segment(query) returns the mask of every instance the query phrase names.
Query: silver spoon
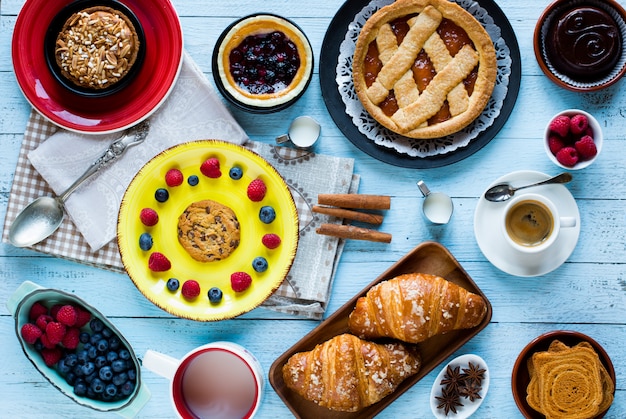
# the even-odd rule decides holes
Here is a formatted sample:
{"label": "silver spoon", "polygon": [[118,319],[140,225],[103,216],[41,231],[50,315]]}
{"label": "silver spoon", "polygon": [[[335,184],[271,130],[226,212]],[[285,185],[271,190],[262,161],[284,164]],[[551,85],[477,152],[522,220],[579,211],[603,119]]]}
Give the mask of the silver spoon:
{"label": "silver spoon", "polygon": [[64,203],[71,193],[85,181],[101,169],[122,155],[128,147],[144,142],[149,130],[149,123],[147,120],[128,130],[121,138],[113,142],[97,160],[71,185],[57,197],[46,196],[37,198],[21,211],[11,225],[8,238],[15,247],[24,247],[33,245],[47,238],[58,229],[64,217]]}
{"label": "silver spoon", "polygon": [[543,181],[519,187],[513,187],[508,183],[504,183],[496,185],[487,190],[484,195],[486,200],[494,202],[502,202],[511,198],[517,190],[547,184],[552,184],[556,183],[560,184],[569,183],[572,179],[572,174],[565,172]]}

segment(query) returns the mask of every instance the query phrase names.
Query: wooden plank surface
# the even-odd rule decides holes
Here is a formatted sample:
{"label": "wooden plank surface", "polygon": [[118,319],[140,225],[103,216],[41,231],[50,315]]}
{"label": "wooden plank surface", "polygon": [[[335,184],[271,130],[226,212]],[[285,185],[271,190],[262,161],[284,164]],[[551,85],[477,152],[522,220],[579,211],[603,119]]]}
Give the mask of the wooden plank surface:
{"label": "wooden plank surface", "polygon": [[[316,58],[315,75],[307,92],[294,106],[273,115],[253,115],[231,108],[233,114],[252,139],[269,143],[286,130],[290,120],[306,113],[323,124],[318,153],[355,158],[355,172],[361,176],[360,193],[392,195],[392,206],[379,230],[393,233],[392,244],[348,241],[342,256],[327,313],[332,313],[392,264],[424,240],[435,240],[446,246],[490,299],[494,310],[491,325],[455,354],[477,353],[489,363],[492,379],[489,392],[475,418],[520,418],[511,393],[511,371],[518,353],[530,340],[544,332],[557,329],[575,330],[588,334],[603,345],[614,361],[617,379],[616,399],[606,418],[626,418],[626,360],[623,353],[626,340],[626,190],[625,176],[626,100],[623,81],[609,89],[595,93],[580,94],[559,89],[542,74],[533,56],[532,35],[536,21],[548,0],[498,0],[515,31],[522,59],[521,91],[512,115],[495,139],[475,155],[447,167],[421,170],[394,167],[369,157],[349,142],[334,124],[324,104],[319,85],[317,64],[326,28],[343,1],[325,0],[316,3],[276,0],[261,3],[249,0],[174,0],[185,35],[185,48],[212,82],[210,58],[217,37],[223,28],[240,16],[261,11],[277,13],[294,19],[309,36]],[[277,357],[317,325],[316,321],[291,319],[266,310],[256,310],[232,321],[206,324],[175,318],[155,307],[142,296],[126,276],[24,250],[4,243],[0,245],[0,359],[0,417],[88,418],[117,417],[79,407],[50,386],[25,358],[15,338],[14,322],[3,304],[23,280],[75,293],[97,307],[117,325],[140,355],[150,348],[178,357],[200,344],[216,340],[227,340],[242,344],[258,356],[266,372]],[[581,215],[581,237],[571,257],[556,271],[537,278],[520,278],[509,275],[492,266],[480,251],[473,234],[473,217],[478,198],[490,182],[513,170],[537,170],[551,175],[560,172],[545,156],[540,138],[552,114],[567,108],[581,108],[595,115],[604,129],[605,143],[600,159],[588,169],[575,173],[569,188],[576,199]],[[12,71],[10,46],[13,28],[23,0],[3,0],[0,11],[0,218],[4,219],[13,173],[30,108],[20,91]],[[456,209],[449,225],[429,226],[420,216],[421,195],[415,183],[422,178],[432,190],[444,191],[453,197]],[[437,369],[386,409],[379,417],[431,417],[428,398]],[[138,417],[167,418],[174,416],[168,397],[168,382],[149,371],[143,371],[143,377],[153,395]],[[258,418],[291,417],[290,413],[266,381],[265,395]]]}

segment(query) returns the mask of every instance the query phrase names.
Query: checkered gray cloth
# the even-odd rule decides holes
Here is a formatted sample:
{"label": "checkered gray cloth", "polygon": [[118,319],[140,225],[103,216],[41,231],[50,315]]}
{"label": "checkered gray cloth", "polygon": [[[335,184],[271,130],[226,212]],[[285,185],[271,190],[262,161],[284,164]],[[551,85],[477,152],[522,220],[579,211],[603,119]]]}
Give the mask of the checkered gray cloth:
{"label": "checkered gray cloth", "polygon": [[[250,142],[245,145],[262,156],[279,171],[289,186],[298,210],[300,223],[300,236],[298,250],[291,270],[277,291],[262,305],[266,308],[300,317],[322,319],[331,289],[337,263],[343,248],[343,241],[335,238],[316,234],[315,229],[320,223],[341,221],[311,212],[311,208],[316,202],[318,193],[355,193],[358,189],[359,177],[353,174],[353,160],[322,155],[256,142]],[[41,195],[53,195],[52,190],[31,165],[27,157],[28,153],[60,129],[32,110],[25,132],[19,156],[7,209],[2,239],[7,243],[9,227],[21,209]],[[66,217],[58,230],[46,240],[30,247],[40,252],[86,264],[123,273],[123,266],[115,239],[96,252],[92,251],[70,219]]]}

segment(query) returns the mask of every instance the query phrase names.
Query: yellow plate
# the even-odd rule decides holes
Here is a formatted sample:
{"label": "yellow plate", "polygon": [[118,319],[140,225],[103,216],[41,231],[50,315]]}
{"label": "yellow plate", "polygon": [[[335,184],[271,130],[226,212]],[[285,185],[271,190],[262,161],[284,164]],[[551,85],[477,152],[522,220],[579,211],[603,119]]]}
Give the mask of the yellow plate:
{"label": "yellow plate", "polygon": [[[213,321],[231,318],[251,310],[259,305],[275,291],[287,275],[295,257],[298,241],[298,215],[292,195],[280,174],[262,157],[238,145],[216,140],[199,140],[175,146],[160,153],[141,169],[130,184],[122,200],[118,221],[118,244],[125,269],[136,286],[146,298],[162,309],[176,316],[201,321]],[[213,200],[229,207],[235,212],[240,224],[240,244],[228,257],[220,261],[200,262],[192,258],[178,241],[178,218],[191,203],[207,199]],[[252,285],[244,292],[234,292],[230,284],[230,274],[239,271],[247,272],[252,278]],[[247,185],[256,178],[262,179],[268,188],[263,201],[253,202],[247,197]],[[147,265],[152,252],[161,252],[171,261],[171,268],[164,272],[153,272]],[[207,158],[218,158],[222,175],[218,178],[210,178],[201,174],[200,167]],[[182,284],[189,279],[195,279],[201,286],[200,295],[191,301],[181,295]],[[159,214],[158,223],[150,228],[142,224],[139,214],[143,208],[152,208]],[[173,167],[183,172],[184,180],[180,186],[167,187],[164,175]],[[259,218],[259,209],[267,204],[276,210],[276,220],[266,225]],[[273,250],[265,247],[260,240],[268,233],[278,234],[282,244]],[[217,304],[209,302],[207,292],[212,286],[222,289],[223,299]],[[252,261],[260,255],[268,261],[268,269],[260,274],[253,269]],[[153,238],[153,247],[145,252],[139,245],[139,237],[148,232]],[[155,199],[155,191],[160,188],[168,189],[169,197],[163,204]],[[238,165],[244,173],[240,180],[234,180],[229,175],[229,169]],[[174,292],[167,289],[168,278],[177,278],[181,286]],[[187,181],[194,174],[200,179],[196,186],[191,186]]]}

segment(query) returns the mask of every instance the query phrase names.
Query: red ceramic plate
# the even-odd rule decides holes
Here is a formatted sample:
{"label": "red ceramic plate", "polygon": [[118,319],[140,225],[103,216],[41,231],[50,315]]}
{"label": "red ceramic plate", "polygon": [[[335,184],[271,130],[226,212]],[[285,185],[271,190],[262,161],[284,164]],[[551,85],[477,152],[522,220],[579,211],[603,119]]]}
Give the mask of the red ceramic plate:
{"label": "red ceramic plate", "polygon": [[52,122],[66,129],[78,132],[96,134],[120,131],[146,118],[162,104],[174,85],[182,65],[183,37],[178,15],[169,0],[120,0],[123,4],[133,11],[139,20],[145,33],[146,45],[145,57],[141,69],[131,84],[119,92],[105,97],[90,98],[77,95],[64,88],[53,76],[47,66],[44,51],[44,43],[47,27],[58,12],[73,0],[27,0],[18,16],[12,38],[12,59],[17,81],[25,97],[36,110]]}

